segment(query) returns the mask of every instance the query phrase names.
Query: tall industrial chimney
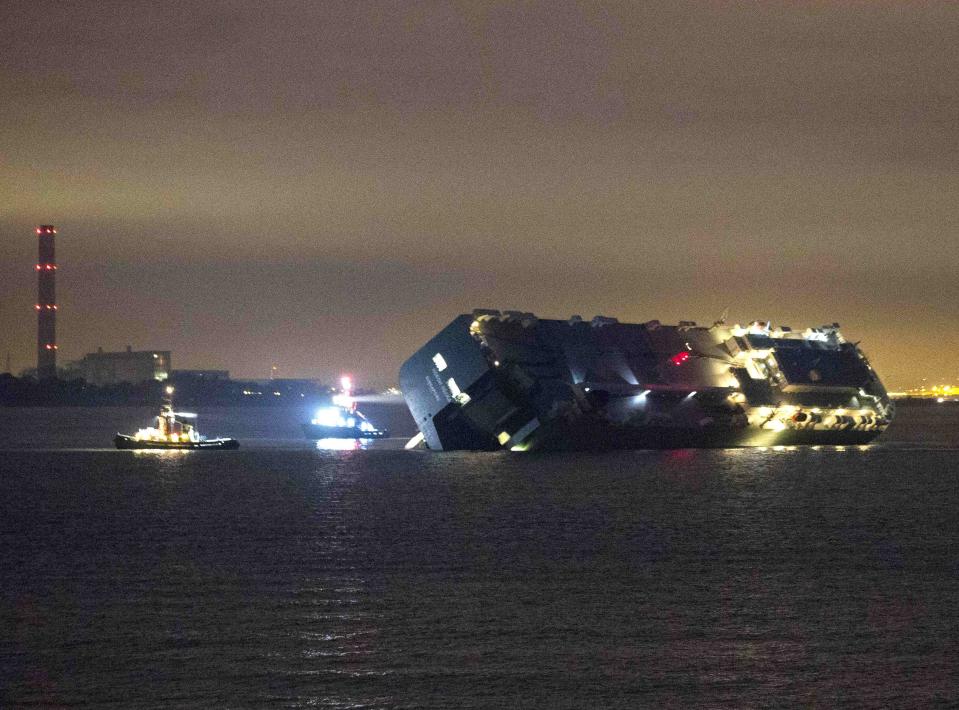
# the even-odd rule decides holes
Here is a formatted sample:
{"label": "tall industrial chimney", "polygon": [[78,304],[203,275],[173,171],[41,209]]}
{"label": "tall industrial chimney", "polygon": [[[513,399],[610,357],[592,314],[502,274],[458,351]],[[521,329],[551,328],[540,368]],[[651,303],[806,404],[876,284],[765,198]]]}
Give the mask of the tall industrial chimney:
{"label": "tall industrial chimney", "polygon": [[38,239],[38,260],[36,267],[38,278],[38,297],[35,307],[38,318],[37,341],[37,378],[43,379],[56,377],[56,358],[58,347],[56,339],[56,313],[57,309],[55,287],[55,279],[57,267],[55,256],[55,242],[56,228],[51,225],[42,225],[36,228]]}

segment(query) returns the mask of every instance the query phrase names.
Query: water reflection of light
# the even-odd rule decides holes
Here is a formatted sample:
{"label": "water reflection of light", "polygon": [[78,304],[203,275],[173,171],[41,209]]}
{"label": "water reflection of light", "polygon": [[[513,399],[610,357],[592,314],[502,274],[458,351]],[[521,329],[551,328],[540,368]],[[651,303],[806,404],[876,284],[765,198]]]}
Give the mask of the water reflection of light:
{"label": "water reflection of light", "polygon": [[319,450],[332,450],[337,451],[367,449],[372,440],[367,439],[361,439],[327,438],[318,440],[315,447]]}
{"label": "water reflection of light", "polygon": [[156,457],[160,456],[169,457],[175,457],[184,455],[192,452],[194,450],[185,448],[175,449],[166,449],[158,448],[156,449],[133,449],[132,452],[135,456],[148,457]]}
{"label": "water reflection of light", "polygon": [[689,461],[697,457],[698,451],[693,449],[671,449],[666,455],[667,460],[672,462]]}

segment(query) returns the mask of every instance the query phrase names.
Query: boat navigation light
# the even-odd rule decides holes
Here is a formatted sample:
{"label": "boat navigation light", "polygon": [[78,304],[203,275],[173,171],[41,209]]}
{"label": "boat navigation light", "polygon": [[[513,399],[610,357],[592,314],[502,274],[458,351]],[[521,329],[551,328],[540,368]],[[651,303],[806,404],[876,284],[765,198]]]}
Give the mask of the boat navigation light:
{"label": "boat navigation light", "polygon": [[347,426],[347,422],[343,416],[339,407],[325,407],[316,411],[315,417],[312,423],[320,426],[339,427],[343,427]]}
{"label": "boat navigation light", "polygon": [[345,393],[349,394],[351,391],[353,386],[352,379],[349,375],[343,375],[340,380],[341,388]]}

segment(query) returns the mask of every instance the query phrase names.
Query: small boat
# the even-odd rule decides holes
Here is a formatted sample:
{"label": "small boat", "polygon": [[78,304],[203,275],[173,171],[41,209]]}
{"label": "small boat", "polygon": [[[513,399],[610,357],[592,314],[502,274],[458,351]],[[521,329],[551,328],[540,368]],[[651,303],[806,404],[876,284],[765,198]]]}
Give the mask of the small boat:
{"label": "small boat", "polygon": [[342,377],[342,392],[333,397],[331,406],[324,407],[318,410],[311,421],[301,425],[307,438],[319,440],[328,439],[355,439],[359,440],[385,438],[389,436],[389,431],[378,428],[367,419],[357,408],[351,393],[352,383],[350,377]]}
{"label": "small boat", "polygon": [[238,440],[230,438],[207,438],[200,435],[195,425],[181,419],[196,419],[196,414],[174,411],[172,401],[173,387],[167,387],[160,412],[155,421],[155,426],[139,429],[134,435],[117,434],[113,440],[117,449],[188,450],[222,450],[239,448]]}
{"label": "small boat", "polygon": [[331,406],[319,409],[311,421],[302,425],[303,430],[308,439],[365,439],[384,438],[389,436],[389,431],[382,429],[378,429],[359,411],[337,406]]}

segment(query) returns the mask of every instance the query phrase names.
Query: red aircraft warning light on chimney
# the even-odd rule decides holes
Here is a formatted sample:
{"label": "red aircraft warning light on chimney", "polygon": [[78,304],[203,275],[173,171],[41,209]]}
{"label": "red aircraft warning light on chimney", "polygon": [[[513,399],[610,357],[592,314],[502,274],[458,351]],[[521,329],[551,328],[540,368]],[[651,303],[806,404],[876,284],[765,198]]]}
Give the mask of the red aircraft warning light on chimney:
{"label": "red aircraft warning light on chimney", "polygon": [[38,260],[36,266],[38,278],[38,295],[35,307],[37,314],[37,377],[41,379],[56,378],[56,358],[58,347],[56,339],[56,314],[57,310],[55,286],[55,279],[57,267],[55,256],[55,242],[56,228],[51,225],[42,225],[35,228],[38,239]]}

